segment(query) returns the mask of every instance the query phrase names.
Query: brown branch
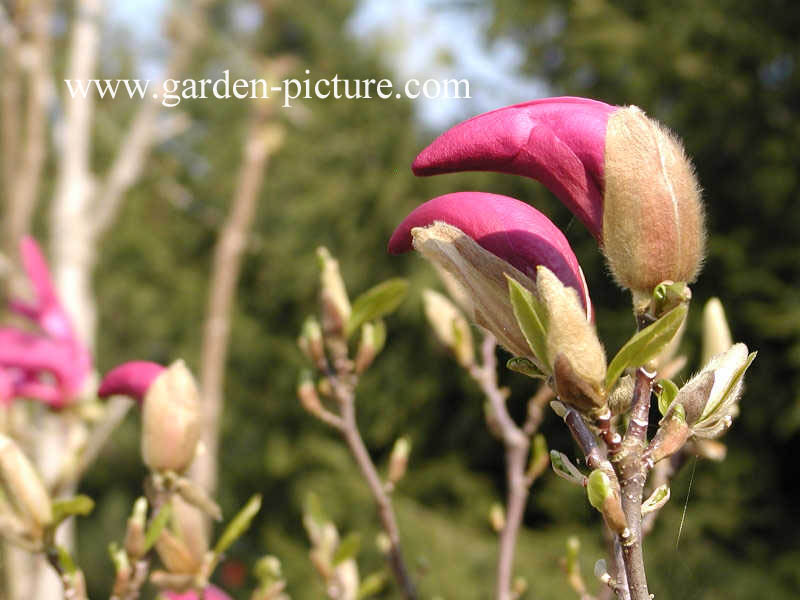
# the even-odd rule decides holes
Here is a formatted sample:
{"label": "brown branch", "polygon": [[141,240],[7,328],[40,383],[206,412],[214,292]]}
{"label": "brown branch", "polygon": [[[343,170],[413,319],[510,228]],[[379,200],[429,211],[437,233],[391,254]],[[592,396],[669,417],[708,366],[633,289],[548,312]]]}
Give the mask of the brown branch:
{"label": "brown branch", "polygon": [[343,378],[333,373],[330,377],[334,392],[340,406],[342,423],[339,429],[367,483],[378,508],[378,513],[382,526],[390,541],[389,553],[389,562],[405,600],[417,600],[418,594],[402,555],[399,530],[391,500],[365,445],[358,428],[355,411],[355,381],[345,383],[344,379],[353,379],[348,377]]}
{"label": "brown branch", "polygon": [[504,526],[500,534],[495,594],[496,600],[510,600],[512,596],[511,586],[513,575],[514,557],[518,535],[522,522],[529,491],[534,479],[533,475],[526,475],[526,467],[530,444],[530,437],[536,432],[543,417],[543,406],[553,394],[544,385],[528,404],[528,412],[522,429],[513,420],[508,411],[506,403],[508,391],[499,387],[497,379],[496,340],[492,335],[487,333],[484,337],[481,347],[482,364],[472,364],[470,374],[479,385],[490,405],[497,432],[505,447],[507,497]]}
{"label": "brown branch", "polygon": [[[113,223],[127,191],[139,177],[156,137],[156,122],[162,107],[158,100],[148,95],[134,117],[117,151],[116,156],[103,181],[99,192],[95,197],[95,208],[92,226],[94,234],[98,236],[106,232]],[[162,77],[162,82],[179,76],[188,66],[197,43],[202,38],[204,27],[205,13],[208,7],[215,0],[194,0],[188,10],[172,16],[173,23],[179,23],[179,34]],[[154,89],[160,89],[160,84]]]}
{"label": "brown branch", "polygon": [[253,223],[269,155],[274,152],[280,142],[275,136],[269,137],[265,131],[266,114],[262,108],[257,109],[249,128],[249,135],[245,143],[243,161],[241,165],[229,215],[223,227],[214,252],[209,289],[209,293],[201,356],[201,388],[203,396],[205,425],[202,438],[205,452],[199,454],[192,467],[192,478],[207,492],[212,493],[216,486],[219,425],[224,403],[224,377],[230,331],[230,320],[246,242]]}
{"label": "brown branch", "polygon": [[623,557],[632,600],[649,600],[650,596],[648,591],[642,551],[642,519],[641,510],[643,491],[648,469],[642,463],[642,454],[646,446],[653,379],[656,375],[640,367],[636,372],[632,406],[628,427],[616,465],[620,480],[622,496],[622,505],[631,535],[622,544]]}

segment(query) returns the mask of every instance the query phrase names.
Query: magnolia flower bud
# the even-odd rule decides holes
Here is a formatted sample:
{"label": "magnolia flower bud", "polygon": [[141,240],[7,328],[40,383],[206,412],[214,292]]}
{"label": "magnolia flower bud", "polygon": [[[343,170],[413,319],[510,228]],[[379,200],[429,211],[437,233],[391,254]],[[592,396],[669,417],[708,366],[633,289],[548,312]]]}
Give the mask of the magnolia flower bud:
{"label": "magnolia flower bud", "polygon": [[317,416],[324,412],[324,408],[321,402],[312,378],[310,371],[303,371],[300,376],[300,380],[298,384],[297,395],[302,407],[311,415]]}
{"label": "magnolia flower bud", "polygon": [[423,299],[425,314],[438,340],[453,353],[457,361],[462,367],[469,368],[474,362],[474,346],[471,329],[466,319],[458,308],[445,296],[432,290],[424,290]]}
{"label": "magnolia flower bud", "polygon": [[702,353],[701,364],[705,365],[715,356],[728,350],[733,344],[731,333],[728,324],[723,306],[718,298],[712,298],[705,305],[703,311],[702,344]]}
{"label": "magnolia flower bud", "polygon": [[152,470],[181,472],[192,462],[201,433],[202,421],[199,393],[194,378],[183,362],[179,360],[155,378],[146,393],[142,411],[142,453],[145,464]]}
{"label": "magnolia flower bud", "polygon": [[0,482],[3,492],[13,505],[19,517],[25,521],[27,525],[34,528],[37,535],[52,522],[53,518],[51,499],[34,467],[14,441],[5,435],[0,434]]}
{"label": "magnolia flower bud", "polygon": [[163,529],[155,545],[156,550],[167,571],[173,574],[196,574],[202,565],[197,559],[187,544],[182,540],[167,529]]}
{"label": "magnolia flower bud", "polygon": [[172,499],[172,523],[174,532],[186,546],[197,564],[202,564],[209,549],[208,533],[203,512],[176,495]]}
{"label": "magnolia flower bud", "polygon": [[321,271],[321,301],[323,313],[323,328],[327,335],[341,335],[344,331],[351,313],[351,306],[344,282],[340,274],[338,262],[325,247],[316,249]]}
{"label": "magnolia flower bud", "polygon": [[702,261],[705,241],[704,218],[699,189],[691,164],[678,140],[667,130],[649,118],[637,107],[631,106],[618,109],[609,116],[605,144],[605,189],[603,209],[603,249],[614,276],[621,285],[632,290],[648,292],[664,280],[691,282],[696,277]]}
{"label": "magnolia flower bud", "polygon": [[504,507],[499,503],[496,502],[491,505],[489,513],[489,522],[492,528],[496,533],[500,533],[505,528],[506,522],[506,517]]}
{"label": "magnolia flower bud", "polygon": [[468,292],[474,305],[476,322],[490,331],[506,349],[516,356],[529,356],[531,351],[516,321],[509,298],[505,274],[509,275],[531,291],[535,291],[535,285],[530,279],[511,265],[485,249],[457,228],[441,222],[425,227],[412,228],[413,245],[425,258],[447,270]]}
{"label": "magnolia flower bud", "polygon": [[[556,384],[561,399],[583,410],[602,407],[605,403],[605,398],[601,392],[606,373],[606,360],[604,350],[597,336],[594,326],[587,319],[586,314],[574,289],[566,287],[550,270],[540,265],[537,270],[537,279],[536,286],[541,300],[547,311],[547,349],[548,359],[556,376]],[[569,381],[570,392],[563,386]]]}

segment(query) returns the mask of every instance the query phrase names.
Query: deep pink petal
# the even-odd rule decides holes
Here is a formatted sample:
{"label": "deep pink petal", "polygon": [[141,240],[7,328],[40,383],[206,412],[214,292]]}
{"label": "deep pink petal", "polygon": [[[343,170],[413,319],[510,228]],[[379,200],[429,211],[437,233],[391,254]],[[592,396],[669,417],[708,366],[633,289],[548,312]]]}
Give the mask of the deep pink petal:
{"label": "deep pink petal", "polygon": [[103,379],[98,390],[98,396],[105,397],[116,394],[127,395],[141,402],[151,383],[165,368],[158,363],[146,361],[131,361],[118,366],[111,370]]}
{"label": "deep pink petal", "polygon": [[538,100],[503,108],[474,117],[448,130],[422,151],[411,166],[416,175],[426,175],[475,170],[494,171],[526,176],[542,182],[580,219],[598,240],[602,238],[603,175],[605,137],[608,118],[617,107],[586,98],[561,97]]}
{"label": "deep pink petal", "polygon": [[544,265],[556,274],[563,283],[577,289],[586,309],[590,308],[588,291],[576,257],[564,235],[546,216],[528,204],[506,196],[480,192],[458,192],[437,197],[419,206],[407,216],[394,232],[387,248],[392,255],[412,250],[411,229],[426,226],[438,221],[444,222],[458,228],[485,249],[508,262],[525,274],[535,279],[537,265]]}
{"label": "deep pink petal", "polygon": [[[216,586],[210,585],[205,588],[204,593],[205,600],[231,600],[230,596]],[[166,597],[170,600],[199,600],[199,595],[194,591],[189,591],[184,593],[166,592]]]}

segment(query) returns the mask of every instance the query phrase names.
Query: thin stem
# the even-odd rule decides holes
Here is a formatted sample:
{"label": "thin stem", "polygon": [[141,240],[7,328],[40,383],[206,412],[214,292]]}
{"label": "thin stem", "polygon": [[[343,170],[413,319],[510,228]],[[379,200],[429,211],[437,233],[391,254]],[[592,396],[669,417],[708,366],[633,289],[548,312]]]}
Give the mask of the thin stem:
{"label": "thin stem", "polygon": [[497,428],[496,432],[505,445],[507,496],[505,524],[500,534],[495,595],[496,600],[508,600],[512,598],[511,585],[516,544],[524,513],[525,506],[533,479],[525,474],[527,457],[530,445],[530,437],[537,429],[542,417],[541,407],[534,397],[529,404],[528,415],[523,429],[517,426],[508,412],[506,402],[508,392],[499,387],[497,380],[496,339],[487,333],[481,347],[482,365],[471,365],[470,374],[478,384],[489,402]]}
{"label": "thin stem", "polygon": [[416,600],[418,596],[415,587],[405,563],[401,551],[399,530],[391,501],[360,434],[356,420],[354,395],[352,387],[337,382],[334,386],[340,403],[342,424],[339,429],[367,483],[369,488],[378,507],[378,513],[383,527],[390,541],[389,557],[390,565],[401,588],[404,597],[408,600]]}
{"label": "thin stem", "polygon": [[622,506],[631,535],[622,543],[622,552],[631,596],[631,600],[650,600],[644,565],[642,547],[642,521],[641,510],[643,491],[648,469],[642,463],[642,454],[646,446],[652,386],[655,375],[643,368],[639,368],[636,373],[634,392],[629,424],[616,465],[620,480],[622,496]]}

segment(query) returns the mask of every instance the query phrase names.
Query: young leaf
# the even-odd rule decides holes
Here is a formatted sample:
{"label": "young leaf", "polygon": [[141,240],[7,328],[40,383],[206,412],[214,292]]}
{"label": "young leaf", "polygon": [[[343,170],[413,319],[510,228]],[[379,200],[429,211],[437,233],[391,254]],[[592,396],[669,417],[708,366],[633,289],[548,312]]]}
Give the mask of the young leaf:
{"label": "young leaf", "polygon": [[547,320],[545,308],[533,294],[514,279],[507,275],[510,299],[517,322],[532,352],[541,364],[547,364],[547,345],[546,341],[547,331]]}
{"label": "young leaf", "polygon": [[85,495],[79,495],[72,498],[54,501],[52,509],[53,511],[53,523],[57,524],[69,517],[74,515],[85,516],[89,515],[93,510],[95,503],[91,498]]}
{"label": "young leaf", "polygon": [[641,505],[641,512],[643,516],[649,513],[659,509],[670,499],[670,489],[667,484],[663,484],[654,490],[648,499]]}
{"label": "young leaf", "polygon": [[64,546],[58,545],[56,548],[59,563],[64,572],[70,575],[74,575],[77,569],[73,559],[68,550]]}
{"label": "young leaf", "polygon": [[250,498],[248,502],[230,522],[217,542],[214,548],[214,554],[219,555],[224,553],[241,535],[245,533],[250,526],[253,519],[260,509],[261,505],[261,494],[256,494]]}
{"label": "young leaf", "polygon": [[153,519],[147,529],[145,535],[145,552],[149,551],[157,541],[168,522],[172,513],[172,507],[171,503],[166,503],[161,507],[159,511]]}
{"label": "young leaf", "polygon": [[662,416],[666,415],[667,410],[677,395],[679,390],[675,383],[668,379],[658,381],[661,387],[661,391],[658,395],[658,405],[659,411]]}
{"label": "young leaf", "polygon": [[586,478],[571,462],[568,457],[564,454],[555,450],[550,450],[550,462],[555,474],[572,483],[583,485]]}
{"label": "young leaf", "polygon": [[387,582],[387,575],[385,571],[378,571],[367,576],[361,583],[358,590],[357,599],[362,600],[378,593],[384,588]]}
{"label": "young leaf", "polygon": [[523,374],[531,378],[543,379],[547,379],[547,375],[540,370],[530,359],[523,357],[513,357],[507,361],[506,366],[509,370]]}
{"label": "young leaf", "polygon": [[348,535],[340,542],[335,551],[332,558],[332,562],[333,566],[337,566],[342,563],[355,557],[359,552],[361,544],[361,538],[360,534],[356,532],[353,532]]}
{"label": "young leaf", "polygon": [[587,483],[587,495],[590,503],[593,507],[602,512],[605,499],[612,494],[611,484],[608,475],[599,469],[595,469],[589,475]]}
{"label": "young leaf", "polygon": [[688,306],[682,304],[673,309],[655,322],[635,334],[619,351],[609,365],[606,376],[605,385],[606,390],[611,390],[619,377],[627,368],[641,366],[656,356],[672,339],[680,327],[688,311]]}
{"label": "young leaf", "polygon": [[409,285],[407,280],[400,278],[391,278],[371,288],[362,294],[354,301],[346,329],[346,333],[349,338],[364,322],[377,319],[396,310],[405,297]]}

